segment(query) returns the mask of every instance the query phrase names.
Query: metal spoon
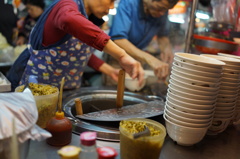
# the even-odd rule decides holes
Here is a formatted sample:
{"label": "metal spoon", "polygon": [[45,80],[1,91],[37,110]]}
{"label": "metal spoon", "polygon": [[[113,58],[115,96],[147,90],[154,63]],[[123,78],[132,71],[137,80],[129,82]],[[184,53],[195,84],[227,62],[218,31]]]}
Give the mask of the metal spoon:
{"label": "metal spoon", "polygon": [[25,92],[27,88],[31,91],[31,89],[29,87],[29,83],[38,83],[37,76],[33,75],[29,75],[27,80],[22,90],[22,92]]}
{"label": "metal spoon", "polygon": [[133,134],[133,138],[136,139],[140,137],[147,136],[149,136],[151,134],[149,129],[145,124],[144,127],[145,128],[144,131],[137,133]]}

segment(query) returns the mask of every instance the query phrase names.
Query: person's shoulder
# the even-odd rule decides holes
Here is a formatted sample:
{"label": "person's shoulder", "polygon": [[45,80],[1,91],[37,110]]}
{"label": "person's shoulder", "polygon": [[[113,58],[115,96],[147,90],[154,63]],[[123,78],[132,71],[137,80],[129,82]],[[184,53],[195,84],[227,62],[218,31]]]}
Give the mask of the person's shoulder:
{"label": "person's shoulder", "polygon": [[120,5],[129,6],[135,6],[135,7],[143,0],[121,0],[120,3]]}
{"label": "person's shoulder", "polygon": [[72,0],[61,0],[56,4],[59,5],[70,5],[72,6],[75,5],[73,6],[77,5],[76,2],[75,2]]}

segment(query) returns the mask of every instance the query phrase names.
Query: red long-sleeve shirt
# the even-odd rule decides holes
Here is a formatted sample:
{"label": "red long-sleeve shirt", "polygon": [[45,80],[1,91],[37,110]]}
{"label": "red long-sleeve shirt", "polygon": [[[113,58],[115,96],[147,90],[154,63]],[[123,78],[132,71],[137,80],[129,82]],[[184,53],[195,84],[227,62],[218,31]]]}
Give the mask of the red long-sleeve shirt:
{"label": "red long-sleeve shirt", "polygon": [[[78,7],[76,3],[74,1],[70,0],[61,0],[54,6],[48,17],[44,26],[43,37],[43,43],[42,41],[43,46],[48,46],[53,44],[62,39],[66,34],[70,34],[85,43],[101,51],[102,51],[107,42],[110,38],[109,36],[102,31],[99,27],[95,25],[87,19],[78,11]],[[99,68],[104,62],[93,54],[90,59],[88,63],[88,65],[96,70],[99,70]]]}

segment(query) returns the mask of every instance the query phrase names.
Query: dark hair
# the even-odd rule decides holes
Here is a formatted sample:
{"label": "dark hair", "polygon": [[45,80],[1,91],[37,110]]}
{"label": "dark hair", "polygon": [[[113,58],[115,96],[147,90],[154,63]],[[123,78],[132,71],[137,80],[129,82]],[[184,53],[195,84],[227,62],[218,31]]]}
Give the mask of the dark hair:
{"label": "dark hair", "polygon": [[23,0],[23,2],[26,6],[28,4],[40,7],[43,9],[44,9],[45,5],[45,4],[44,0]]}
{"label": "dark hair", "polygon": [[[176,5],[179,0],[167,0],[165,1],[169,1],[167,2],[171,5],[169,6],[173,6]],[[161,0],[151,0],[154,1],[163,1]]]}

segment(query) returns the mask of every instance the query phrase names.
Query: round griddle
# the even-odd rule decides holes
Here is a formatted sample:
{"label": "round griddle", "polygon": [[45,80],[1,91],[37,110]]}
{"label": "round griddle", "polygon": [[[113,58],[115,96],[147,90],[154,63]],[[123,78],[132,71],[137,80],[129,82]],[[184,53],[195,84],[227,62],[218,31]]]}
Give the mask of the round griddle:
{"label": "round griddle", "polygon": [[[73,127],[73,133],[79,134],[85,131],[93,131],[97,132],[98,139],[114,141],[119,141],[119,121],[92,121],[80,119],[76,118],[75,102],[74,101],[75,98],[80,98],[82,102],[83,112],[86,113],[96,112],[100,110],[105,110],[113,108],[116,104],[116,99],[117,91],[113,90],[97,90],[85,89],[81,89],[81,91],[71,91],[67,93],[64,93],[63,100],[63,110],[68,118],[72,121]],[[163,98],[155,96],[146,96],[130,92],[124,92],[124,96],[123,107],[126,106],[150,102],[155,100],[164,101]],[[156,119],[162,114],[158,114],[158,116],[151,116],[151,118]]]}

